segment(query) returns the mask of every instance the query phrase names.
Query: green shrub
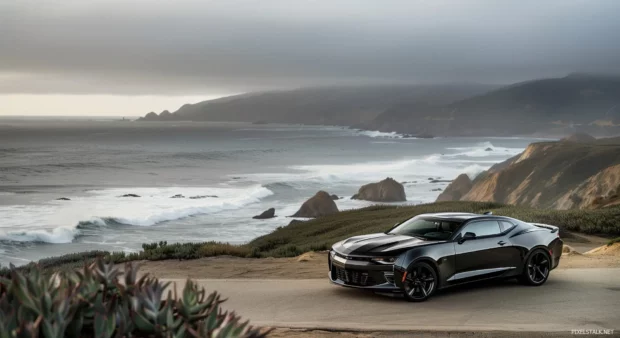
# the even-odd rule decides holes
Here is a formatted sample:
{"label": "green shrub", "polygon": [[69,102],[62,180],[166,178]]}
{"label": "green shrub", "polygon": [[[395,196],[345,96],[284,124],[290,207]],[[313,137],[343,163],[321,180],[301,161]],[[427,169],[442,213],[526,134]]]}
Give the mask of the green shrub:
{"label": "green shrub", "polygon": [[616,237],[618,238],[611,239],[608,243],[607,245],[610,246],[616,243],[620,243],[620,237]]}
{"label": "green shrub", "polygon": [[251,250],[248,246],[238,245],[232,245],[228,243],[208,242],[203,244],[198,248],[197,253],[200,257],[208,257],[224,255],[240,257],[249,257],[253,254]]}
{"label": "green shrub", "polygon": [[[130,264],[126,264],[124,274],[98,257],[95,263],[84,267],[83,272],[69,272],[51,276],[43,275],[41,267],[33,269],[27,275],[12,269],[9,278],[0,279],[0,337],[122,337],[265,337],[268,332],[261,333],[259,329],[253,328],[233,313],[220,311],[220,305],[223,301],[218,293],[214,292],[207,296],[205,290],[188,279],[179,298],[169,290],[166,298],[164,292],[170,284],[145,276],[137,279],[137,269]],[[123,275],[122,284],[118,278]]]}

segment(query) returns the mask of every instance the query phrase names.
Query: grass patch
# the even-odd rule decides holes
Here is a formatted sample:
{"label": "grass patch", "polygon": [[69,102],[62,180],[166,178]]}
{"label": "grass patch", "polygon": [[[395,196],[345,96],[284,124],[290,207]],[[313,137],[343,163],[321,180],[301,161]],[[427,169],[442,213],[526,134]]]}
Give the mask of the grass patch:
{"label": "grass patch", "polygon": [[610,246],[616,243],[620,243],[620,237],[616,237],[618,238],[611,239],[608,243],[607,246]]}
{"label": "grass patch", "polygon": [[[546,223],[558,226],[561,234],[570,231],[613,237],[620,236],[620,206],[615,206],[592,210],[558,210],[538,209],[487,202],[459,202],[443,202],[412,206],[375,206],[354,210],[345,211],[332,215],[303,222],[292,222],[287,226],[281,227],[244,245],[234,245],[220,242],[182,243],[169,244],[164,241],[157,243],[144,244],[141,252],[133,253],[94,251],[44,259],[39,262],[45,269],[72,268],[81,266],[86,262],[92,262],[98,257],[104,257],[106,261],[116,263],[139,260],[159,260],[174,259],[183,260],[224,255],[240,257],[292,257],[310,251],[328,250],[334,243],[352,236],[386,231],[394,225],[418,214],[454,211],[480,213],[491,210],[494,214],[512,217],[528,222]],[[620,242],[619,237],[609,243]]]}

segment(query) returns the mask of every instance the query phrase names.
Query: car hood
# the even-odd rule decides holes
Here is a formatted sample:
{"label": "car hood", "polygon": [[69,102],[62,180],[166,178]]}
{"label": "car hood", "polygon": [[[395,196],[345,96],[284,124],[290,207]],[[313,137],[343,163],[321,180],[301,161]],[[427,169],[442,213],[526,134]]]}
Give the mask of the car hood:
{"label": "car hood", "polygon": [[376,255],[380,256],[396,254],[408,249],[419,246],[439,243],[445,241],[438,241],[424,240],[409,236],[397,235],[390,235],[382,233],[374,234],[353,237],[337,243],[333,247],[334,250],[342,254],[349,255]]}

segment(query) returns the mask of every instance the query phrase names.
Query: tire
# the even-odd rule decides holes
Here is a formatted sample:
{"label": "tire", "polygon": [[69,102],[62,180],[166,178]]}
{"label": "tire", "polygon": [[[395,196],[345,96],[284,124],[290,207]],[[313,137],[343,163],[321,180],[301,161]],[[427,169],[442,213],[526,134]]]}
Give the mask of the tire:
{"label": "tire", "polygon": [[544,250],[540,249],[536,249],[528,257],[521,276],[519,277],[519,281],[523,284],[531,286],[539,286],[544,284],[548,279],[551,269],[551,260],[549,254]]}
{"label": "tire", "polygon": [[412,302],[420,302],[425,301],[434,294],[437,288],[438,280],[437,275],[432,266],[427,263],[419,262],[420,263],[415,263],[408,268],[406,278],[403,284],[403,288],[405,299]]}

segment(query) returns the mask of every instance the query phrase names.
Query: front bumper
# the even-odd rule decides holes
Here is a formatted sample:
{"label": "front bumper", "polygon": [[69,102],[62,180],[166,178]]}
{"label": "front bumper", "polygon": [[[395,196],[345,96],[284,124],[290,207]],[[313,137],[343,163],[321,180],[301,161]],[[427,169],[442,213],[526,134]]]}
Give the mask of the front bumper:
{"label": "front bumper", "polygon": [[328,257],[329,263],[329,272],[328,276],[331,283],[341,286],[386,293],[394,293],[401,292],[401,289],[394,284],[393,265],[385,265],[371,262],[366,260],[352,259],[348,259],[342,255],[337,254],[332,256],[331,251]]}

